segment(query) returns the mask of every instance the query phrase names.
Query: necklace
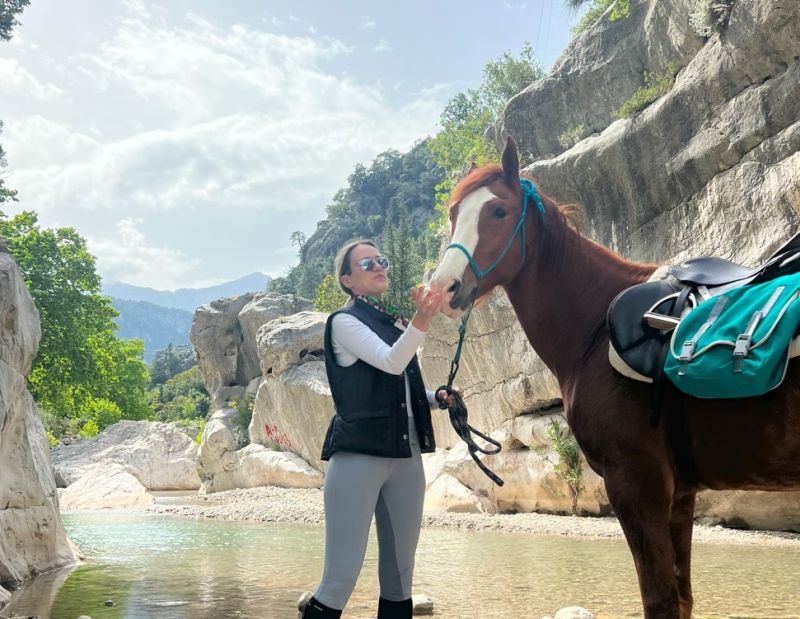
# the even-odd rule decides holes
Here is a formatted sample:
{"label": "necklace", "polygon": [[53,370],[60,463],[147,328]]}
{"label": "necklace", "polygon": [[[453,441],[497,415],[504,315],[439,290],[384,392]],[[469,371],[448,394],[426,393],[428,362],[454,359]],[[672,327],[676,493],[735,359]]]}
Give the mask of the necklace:
{"label": "necklace", "polygon": [[398,309],[393,306],[384,304],[377,298],[373,296],[365,296],[359,295],[355,297],[370,306],[388,315],[394,319],[397,326],[402,329],[408,326],[409,322],[400,312]]}

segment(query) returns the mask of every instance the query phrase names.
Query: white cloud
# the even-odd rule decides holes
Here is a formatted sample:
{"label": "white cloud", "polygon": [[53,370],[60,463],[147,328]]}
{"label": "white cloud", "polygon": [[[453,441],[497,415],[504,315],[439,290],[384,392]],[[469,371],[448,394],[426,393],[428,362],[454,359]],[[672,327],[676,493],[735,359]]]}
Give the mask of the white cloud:
{"label": "white cloud", "polygon": [[376,26],[376,22],[370,17],[364,14],[361,18],[361,26],[360,24],[361,29],[372,29]]}
{"label": "white cloud", "polygon": [[[386,148],[405,149],[434,130],[448,92],[446,86],[423,91],[403,106],[392,105],[378,88],[336,74],[327,64],[347,57],[353,50],[336,38],[280,35],[241,24],[222,29],[201,16],[189,14],[183,27],[168,26],[162,16],[150,17],[141,1],[127,0],[131,10],[111,38],[92,52],[65,60],[64,87],[80,88],[92,106],[75,114],[84,124],[38,113],[9,119],[6,136],[12,173],[7,183],[20,192],[20,208],[36,208],[44,225],[70,225],[89,238],[99,259],[98,267],[106,278],[161,287],[169,280],[185,286],[197,282],[197,273],[215,276],[210,269],[237,258],[222,248],[211,247],[199,258],[164,248],[149,239],[158,217],[168,214],[173,225],[179,221],[184,238],[194,238],[225,221],[220,212],[231,213],[229,225],[241,242],[266,246],[259,270],[282,272],[287,257],[270,249],[286,246],[286,225],[310,232],[336,190],[344,185],[356,162],[366,163]],[[237,229],[243,212],[262,213],[263,230]],[[289,221],[281,228],[270,223],[271,212]],[[161,266],[167,262],[189,266],[172,266],[162,273]],[[240,264],[240,270],[256,270]]]}
{"label": "white cloud", "polygon": [[24,169],[46,168],[57,164],[67,165],[76,160],[82,160],[97,154],[100,145],[97,140],[77,131],[73,127],[50,120],[40,115],[34,115],[12,123],[5,128],[4,136],[11,156],[12,169]]}
{"label": "white cloud", "polygon": [[378,52],[382,52],[391,51],[392,47],[386,39],[380,39],[373,49]]}
{"label": "white cloud", "polygon": [[144,235],[139,228],[143,223],[142,218],[128,218],[117,221],[115,230],[105,238],[87,237],[87,246],[90,252],[97,257],[98,270],[104,281],[109,282],[122,281],[132,284],[171,290],[181,287],[188,281],[197,282],[197,273],[200,268],[200,261],[168,247],[155,247],[148,244]]}
{"label": "white cloud", "polygon": [[55,99],[62,95],[63,91],[55,85],[41,82],[29,71],[23,67],[14,58],[0,58],[0,80],[3,95],[9,97],[15,95],[42,100]]}

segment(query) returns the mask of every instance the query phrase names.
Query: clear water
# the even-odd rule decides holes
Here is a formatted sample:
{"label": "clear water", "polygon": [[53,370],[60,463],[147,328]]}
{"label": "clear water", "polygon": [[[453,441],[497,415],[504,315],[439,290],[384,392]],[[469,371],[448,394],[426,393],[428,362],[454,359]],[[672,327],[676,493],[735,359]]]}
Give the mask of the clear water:
{"label": "clear water", "polygon": [[[42,576],[14,594],[14,601],[0,616],[37,615],[45,619],[74,619],[83,614],[95,619],[148,618],[295,618],[297,597],[315,586],[322,570],[323,527],[265,523],[261,524],[185,519],[130,512],[83,512],[64,515],[65,527],[89,561],[83,566]],[[432,597],[438,617],[451,619],[541,617],[569,605],[585,606],[599,617],[640,617],[641,611],[633,565],[624,541],[576,539],[519,534],[423,529],[415,574],[415,592]],[[693,566],[697,617],[776,618],[800,617],[800,549],[695,544]],[[343,617],[374,618],[377,587],[376,544],[372,538],[359,584]],[[114,602],[114,607],[103,606],[108,599]]]}

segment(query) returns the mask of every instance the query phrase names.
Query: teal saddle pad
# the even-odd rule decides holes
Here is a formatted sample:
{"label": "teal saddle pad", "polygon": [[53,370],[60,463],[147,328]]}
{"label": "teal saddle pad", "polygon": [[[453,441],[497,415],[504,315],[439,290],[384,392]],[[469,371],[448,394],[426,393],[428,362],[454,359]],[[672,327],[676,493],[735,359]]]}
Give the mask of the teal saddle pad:
{"label": "teal saddle pad", "polygon": [[684,317],[674,331],[665,363],[664,371],[677,388],[686,394],[703,398],[738,398],[759,396],[777,387],[783,380],[788,363],[790,346],[800,324],[800,273],[794,273],[759,284],[740,287],[711,298],[700,304]]}

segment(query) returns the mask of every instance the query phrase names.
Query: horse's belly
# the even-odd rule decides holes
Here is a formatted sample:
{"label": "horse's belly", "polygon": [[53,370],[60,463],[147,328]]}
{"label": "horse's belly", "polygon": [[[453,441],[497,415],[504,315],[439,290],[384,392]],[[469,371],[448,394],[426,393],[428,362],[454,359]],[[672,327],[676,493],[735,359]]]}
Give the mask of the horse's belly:
{"label": "horse's belly", "polygon": [[800,487],[800,366],[794,361],[782,387],[762,397],[738,400],[686,400],[687,423],[695,461],[702,483],[710,488],[717,489],[739,488],[744,489],[776,490]]}

